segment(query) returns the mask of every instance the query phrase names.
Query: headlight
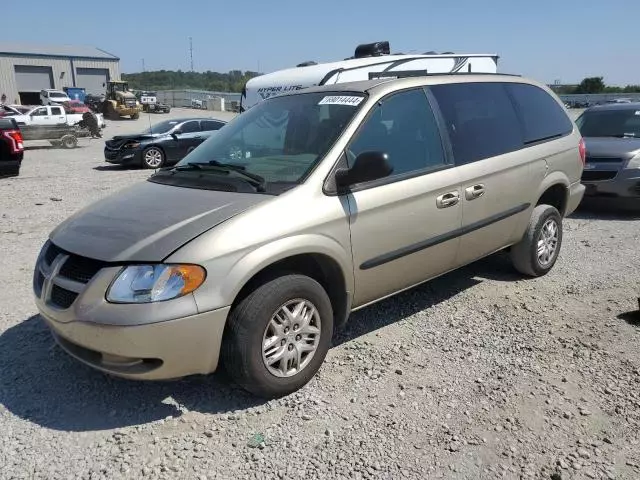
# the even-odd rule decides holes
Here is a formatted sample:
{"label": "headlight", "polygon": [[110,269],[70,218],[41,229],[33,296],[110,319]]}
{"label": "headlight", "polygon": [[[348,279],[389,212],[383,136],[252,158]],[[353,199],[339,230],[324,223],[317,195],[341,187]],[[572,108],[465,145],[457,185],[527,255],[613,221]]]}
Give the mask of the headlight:
{"label": "headlight", "polygon": [[124,145],[125,150],[126,149],[131,149],[140,147],[140,142],[131,142]]}
{"label": "headlight", "polygon": [[640,154],[638,154],[630,160],[626,168],[640,168]]}
{"label": "headlight", "polygon": [[204,282],[206,274],[202,267],[194,265],[159,265],[136,265],[124,267],[120,272],[110,287],[107,293],[107,301],[114,303],[148,303],[168,300],[180,297],[194,291]]}

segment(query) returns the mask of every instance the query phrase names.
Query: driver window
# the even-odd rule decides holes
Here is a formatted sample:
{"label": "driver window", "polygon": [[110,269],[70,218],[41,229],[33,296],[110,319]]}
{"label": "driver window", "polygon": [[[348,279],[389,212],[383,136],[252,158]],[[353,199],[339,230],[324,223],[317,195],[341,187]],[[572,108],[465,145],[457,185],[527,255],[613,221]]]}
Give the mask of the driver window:
{"label": "driver window", "polygon": [[35,116],[46,116],[47,114],[47,109],[44,107],[36,109],[32,115]]}
{"label": "driver window", "polygon": [[350,167],[358,155],[366,151],[381,151],[387,154],[393,170],[392,176],[436,168],[446,164],[445,156],[439,130],[425,93],[421,88],[390,95],[376,105],[357,133],[348,150],[347,160]]}

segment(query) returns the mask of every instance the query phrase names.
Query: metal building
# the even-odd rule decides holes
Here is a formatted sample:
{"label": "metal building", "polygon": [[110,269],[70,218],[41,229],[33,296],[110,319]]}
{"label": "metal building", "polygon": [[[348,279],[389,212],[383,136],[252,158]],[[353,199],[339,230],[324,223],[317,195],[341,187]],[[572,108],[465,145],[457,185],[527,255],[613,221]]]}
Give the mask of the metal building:
{"label": "metal building", "polygon": [[84,87],[88,93],[98,94],[105,92],[104,83],[109,80],[120,80],[119,57],[95,47],[66,45],[43,45],[20,43],[0,42],[0,97],[6,94],[6,103],[31,104],[40,104],[40,90],[52,88],[61,89],[65,87]]}

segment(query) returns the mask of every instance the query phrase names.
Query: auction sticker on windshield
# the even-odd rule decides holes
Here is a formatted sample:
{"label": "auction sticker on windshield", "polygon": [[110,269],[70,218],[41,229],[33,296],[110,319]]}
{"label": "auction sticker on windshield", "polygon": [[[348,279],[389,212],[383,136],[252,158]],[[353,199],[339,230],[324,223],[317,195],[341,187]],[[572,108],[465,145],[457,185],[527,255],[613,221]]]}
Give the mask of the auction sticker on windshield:
{"label": "auction sticker on windshield", "polygon": [[317,104],[322,105],[343,105],[356,106],[360,104],[364,97],[358,96],[326,96]]}

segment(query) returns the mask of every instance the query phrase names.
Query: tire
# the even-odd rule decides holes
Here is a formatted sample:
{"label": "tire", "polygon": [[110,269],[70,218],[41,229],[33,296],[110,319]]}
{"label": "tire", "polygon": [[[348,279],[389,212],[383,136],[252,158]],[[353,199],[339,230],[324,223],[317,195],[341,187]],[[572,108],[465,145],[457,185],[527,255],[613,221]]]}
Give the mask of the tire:
{"label": "tire", "polygon": [[137,120],[140,116],[140,114],[138,113],[131,115],[131,119],[133,120]]}
{"label": "tire", "polygon": [[[278,398],[296,391],[309,382],[318,371],[324,360],[329,349],[333,332],[333,311],[329,297],[321,285],[307,276],[296,274],[288,274],[265,282],[254,290],[236,306],[231,310],[223,340],[221,355],[223,364],[230,377],[241,387],[255,395],[265,398]],[[319,327],[319,334],[307,333],[308,341],[300,340],[294,328],[300,324],[281,322],[282,334],[277,334],[272,320],[282,308],[295,308],[296,302],[309,302],[314,307],[317,314],[312,317],[316,327]],[[299,352],[296,346],[311,345],[309,341],[313,341],[314,350],[300,357],[291,364],[286,359],[287,352]],[[263,343],[268,335],[280,338],[266,355],[263,351]],[[277,360],[268,368],[264,357],[283,357],[283,360]],[[296,361],[301,367],[298,372],[293,372],[291,368],[287,371],[288,366],[294,367]],[[284,335],[284,328],[288,328],[288,332]]]}
{"label": "tire", "polygon": [[77,143],[77,138],[73,135],[64,135],[61,139],[61,144],[63,148],[67,149],[71,149],[76,147],[78,142]]}
{"label": "tire", "polygon": [[165,161],[165,154],[159,147],[152,146],[145,149],[142,154],[142,162],[144,167],[150,169],[155,169],[160,168],[164,165]]}
{"label": "tire", "polygon": [[[514,267],[521,273],[533,277],[539,277],[547,274],[554,266],[559,254],[562,243],[562,217],[555,207],[545,204],[536,206],[532,213],[527,229],[521,241],[511,247],[510,255]],[[547,249],[539,254],[540,242],[544,242]],[[548,248],[555,244],[552,253]],[[555,224],[555,236],[553,233]]]}

